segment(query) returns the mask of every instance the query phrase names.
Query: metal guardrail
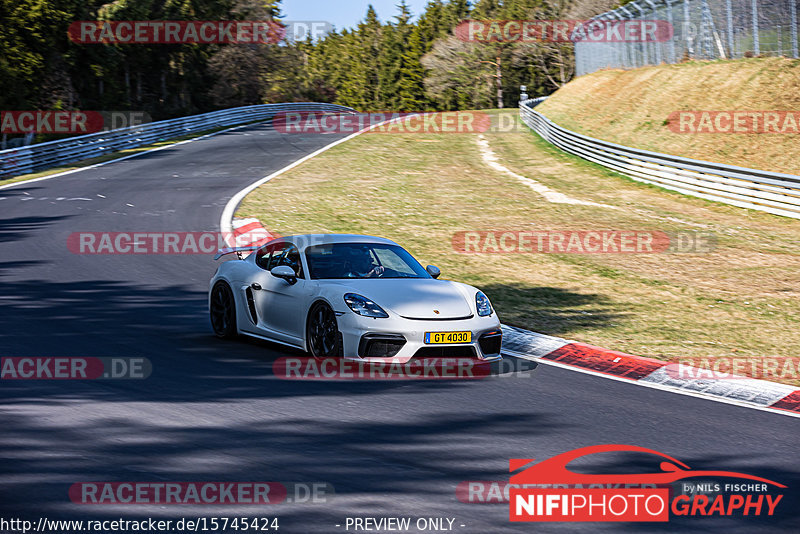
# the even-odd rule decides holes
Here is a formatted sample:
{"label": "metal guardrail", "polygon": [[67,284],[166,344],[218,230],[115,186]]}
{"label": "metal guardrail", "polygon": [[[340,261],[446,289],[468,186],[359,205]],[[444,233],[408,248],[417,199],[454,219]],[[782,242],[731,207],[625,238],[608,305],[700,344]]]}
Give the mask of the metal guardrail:
{"label": "metal guardrail", "polygon": [[115,152],[147,145],[164,140],[222,127],[229,127],[252,122],[271,120],[278,112],[299,111],[344,112],[355,112],[350,108],[332,104],[310,103],[287,103],[285,104],[267,104],[241,107],[107,131],[38,144],[19,148],[0,151],[0,177],[21,175],[63,164],[104,155]]}
{"label": "metal guardrail", "polygon": [[545,97],[520,102],[521,119],[542,138],[561,149],[630,177],[635,180],[705,199],[793,218],[800,218],[800,176],[759,170],[691,159],[622,146],[576,133],[559,126],[534,109]]}

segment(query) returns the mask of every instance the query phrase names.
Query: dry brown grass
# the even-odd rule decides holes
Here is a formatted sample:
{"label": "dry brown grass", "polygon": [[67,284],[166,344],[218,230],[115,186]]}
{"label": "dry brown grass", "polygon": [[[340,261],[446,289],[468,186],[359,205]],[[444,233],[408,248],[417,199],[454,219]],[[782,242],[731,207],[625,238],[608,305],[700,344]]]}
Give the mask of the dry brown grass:
{"label": "dry brown grass", "polygon": [[[352,232],[386,236],[404,245],[422,262],[440,265],[445,277],[478,285],[491,297],[503,322],[639,355],[661,358],[732,356],[798,356],[800,312],[800,221],[703,201],[632,182],[556,150],[523,129],[513,133],[486,133],[492,149],[508,168],[575,198],[609,204],[619,209],[551,203],[513,178],[489,168],[478,153],[475,135],[364,135],[329,151],[265,185],[246,198],[237,215],[259,217],[266,227],[282,234],[316,232]],[[591,255],[545,254],[460,254],[453,250],[452,237],[457,231],[474,230],[573,230],[618,229],[675,231],[700,230],[713,232],[720,241],[712,254]]]}
{"label": "dry brown grass", "polygon": [[673,133],[665,122],[671,112],[682,110],[711,111],[734,110],[747,111],[800,111],[800,61],[781,58],[753,58],[732,61],[702,62],[655,66],[626,71],[607,70],[580,77],[568,84],[541,105],[540,110],[549,118],[563,127],[588,135],[628,146],[711,161],[800,175],[800,134],[747,134]]}

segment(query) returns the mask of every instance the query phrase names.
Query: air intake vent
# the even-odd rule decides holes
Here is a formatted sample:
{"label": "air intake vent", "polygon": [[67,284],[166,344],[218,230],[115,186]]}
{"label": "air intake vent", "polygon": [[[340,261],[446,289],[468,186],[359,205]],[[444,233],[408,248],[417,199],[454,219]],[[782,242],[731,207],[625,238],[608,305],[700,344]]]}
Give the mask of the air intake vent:
{"label": "air intake vent", "polygon": [[257,314],[254,298],[253,290],[249,286],[246,290],[246,295],[251,322],[255,325],[258,323]]}
{"label": "air intake vent", "polygon": [[487,332],[480,336],[479,343],[482,352],[486,355],[491,355],[500,354],[502,342],[502,331]]}
{"label": "air intake vent", "polygon": [[406,344],[406,340],[402,335],[382,334],[365,334],[361,339],[359,346],[359,356],[363,358],[390,358],[395,356],[402,348]]}

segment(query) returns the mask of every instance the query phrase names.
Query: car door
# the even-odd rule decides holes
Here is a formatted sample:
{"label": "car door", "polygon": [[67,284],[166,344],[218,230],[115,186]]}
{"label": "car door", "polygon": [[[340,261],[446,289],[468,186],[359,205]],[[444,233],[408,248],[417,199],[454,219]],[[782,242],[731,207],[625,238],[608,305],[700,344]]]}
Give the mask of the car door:
{"label": "car door", "polygon": [[[301,344],[304,337],[305,315],[313,284],[309,283],[303,271],[298,248],[293,243],[281,242],[272,245],[268,253],[256,258],[256,264],[261,268],[254,279],[253,296],[260,326],[277,339],[294,344]],[[272,276],[270,271],[278,266],[289,266],[294,270],[297,277],[296,283],[291,284],[285,280]]]}
{"label": "car door", "polygon": [[239,325],[242,330],[258,334],[271,336],[272,334],[263,318],[262,314],[256,308],[256,293],[260,292],[263,285],[270,277],[268,268],[271,257],[276,248],[282,249],[282,243],[266,245],[254,253],[254,260],[255,268],[248,272],[240,288],[246,308],[246,321],[243,313],[239,319]]}

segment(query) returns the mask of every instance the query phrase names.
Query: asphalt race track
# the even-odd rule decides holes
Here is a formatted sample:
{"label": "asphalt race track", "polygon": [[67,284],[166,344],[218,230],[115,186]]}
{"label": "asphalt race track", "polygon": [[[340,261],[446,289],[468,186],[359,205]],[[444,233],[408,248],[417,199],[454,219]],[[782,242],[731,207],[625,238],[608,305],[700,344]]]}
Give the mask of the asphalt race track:
{"label": "asphalt race track", "polygon": [[[253,340],[221,342],[211,333],[206,302],[208,282],[217,266],[210,255],[77,255],[67,250],[67,237],[74,232],[155,231],[216,231],[224,205],[239,189],[338,139],[335,135],[286,136],[265,125],[244,128],[82,172],[0,190],[0,356],[143,356],[153,363],[152,377],[142,381],[0,381],[0,515],[4,517],[67,519],[165,518],[216,516],[279,517],[281,533],[343,532],[346,516],[450,517],[457,532],[610,531],[658,531],[797,532],[800,422],[794,418],[646,388],[540,364],[528,378],[498,377],[475,381],[316,382],[279,380],[271,374],[271,362],[287,352],[279,346]],[[739,471],[779,481],[790,488],[775,518],[674,518],[668,523],[510,524],[507,504],[471,504],[459,502],[455,490],[460,481],[507,481],[509,458],[544,459],[575,448],[605,443],[639,445],[666,453],[697,469]],[[261,481],[329,483],[336,495],[326,503],[287,503],[266,507],[77,505],[69,501],[68,487],[81,481]],[[293,210],[276,199],[274,210]],[[626,460],[627,469],[647,468]]]}

